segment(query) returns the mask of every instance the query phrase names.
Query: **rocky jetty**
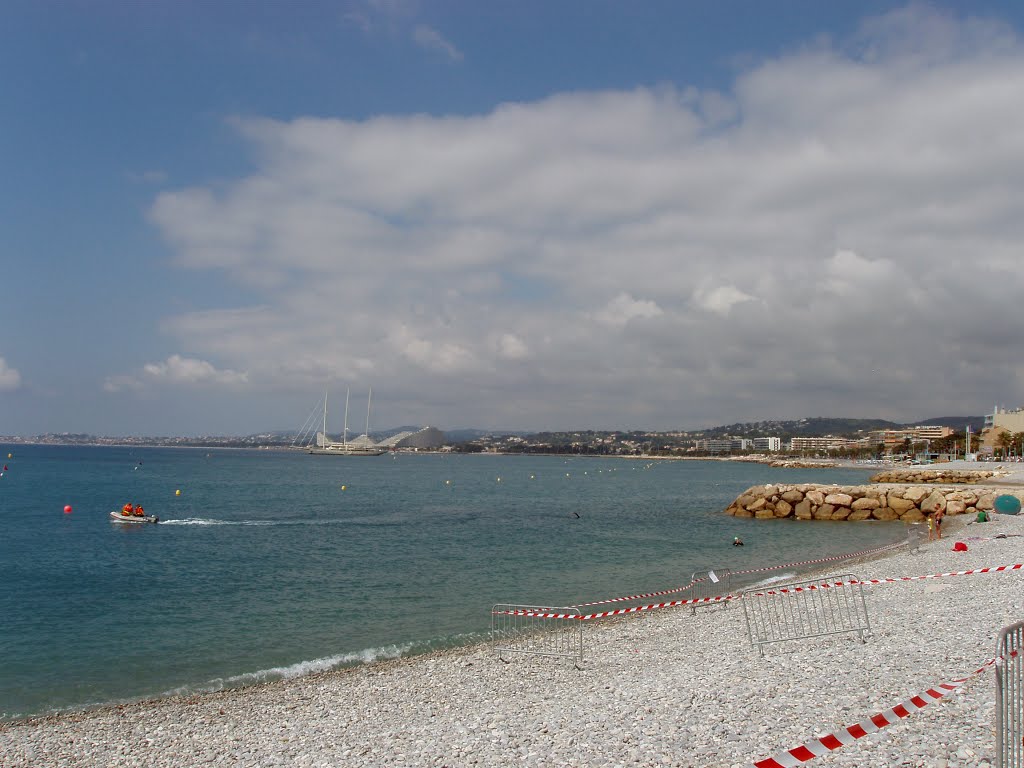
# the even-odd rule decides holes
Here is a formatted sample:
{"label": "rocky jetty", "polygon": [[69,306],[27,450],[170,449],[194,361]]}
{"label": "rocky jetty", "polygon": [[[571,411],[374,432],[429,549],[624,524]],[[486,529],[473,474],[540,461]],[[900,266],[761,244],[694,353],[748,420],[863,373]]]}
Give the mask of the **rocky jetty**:
{"label": "rocky jetty", "polygon": [[[910,523],[923,521],[928,515],[941,509],[946,515],[975,514],[980,510],[992,511],[995,497],[1007,490],[978,487],[967,488],[887,484],[852,486],[828,486],[817,484],[800,484],[788,485],[774,484],[753,486],[740,495],[726,510],[727,514],[739,517],[766,519],[789,518],[809,520],[899,520]],[[1011,492],[1024,500],[1024,489],[1015,489]]]}
{"label": "rocky jetty", "polygon": [[869,478],[871,483],[940,484],[975,484],[984,480],[1006,476],[1009,472],[994,470],[960,470],[916,468],[912,469],[891,469],[876,474]]}
{"label": "rocky jetty", "polygon": [[825,460],[821,461],[790,459],[779,459],[767,462],[771,467],[788,468],[836,468],[840,466],[838,462]]}

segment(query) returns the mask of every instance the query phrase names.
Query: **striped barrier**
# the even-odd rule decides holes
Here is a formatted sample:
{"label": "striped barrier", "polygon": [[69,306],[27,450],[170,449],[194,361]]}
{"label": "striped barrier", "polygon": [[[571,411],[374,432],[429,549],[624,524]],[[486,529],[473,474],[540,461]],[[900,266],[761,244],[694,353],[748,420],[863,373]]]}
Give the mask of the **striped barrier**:
{"label": "striped barrier", "polygon": [[[814,738],[804,744],[792,749],[781,751],[773,756],[753,763],[753,768],[791,768],[850,744],[863,737],[894,724],[956,690],[1003,659],[1003,656],[988,660],[967,676],[939,684],[885,711],[875,714],[864,720],[837,730],[827,735]],[[1016,656],[1016,651],[1009,656]]]}
{"label": "striped barrier", "polygon": [[[749,574],[836,561],[877,554],[903,546],[908,542],[904,540],[868,550],[816,559],[788,563],[751,569],[732,571],[732,575]],[[683,592],[692,587],[697,583],[696,578],[685,586],[664,590],[612,598],[572,605],[568,607],[578,608],[650,598]]]}
{"label": "striped barrier", "polygon": [[[946,577],[1013,571],[1024,569],[1024,563],[926,575],[879,579],[822,582],[804,587],[788,588],[748,593],[757,596],[783,595],[803,591],[841,587],[857,584],[869,586],[906,581],[922,580]],[[527,611],[510,612],[509,615],[518,615],[539,618],[590,620],[678,606],[737,600],[741,595],[729,595],[672,601],[588,614],[550,613]]]}

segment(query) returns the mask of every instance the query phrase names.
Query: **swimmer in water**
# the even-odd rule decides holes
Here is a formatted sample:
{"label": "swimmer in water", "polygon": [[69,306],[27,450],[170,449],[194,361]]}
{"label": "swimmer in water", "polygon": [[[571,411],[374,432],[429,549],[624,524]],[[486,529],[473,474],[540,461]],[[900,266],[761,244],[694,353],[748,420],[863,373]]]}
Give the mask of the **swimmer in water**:
{"label": "swimmer in water", "polygon": [[736,536],[733,541],[732,544],[734,546],[744,546],[744,544],[740,537]]}

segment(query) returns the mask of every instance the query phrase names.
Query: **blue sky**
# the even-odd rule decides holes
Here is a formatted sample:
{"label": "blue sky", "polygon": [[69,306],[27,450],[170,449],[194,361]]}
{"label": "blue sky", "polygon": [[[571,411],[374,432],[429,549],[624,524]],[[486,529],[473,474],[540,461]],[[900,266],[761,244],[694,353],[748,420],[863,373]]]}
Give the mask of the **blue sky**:
{"label": "blue sky", "polygon": [[517,2],[13,2],[0,25],[0,328],[0,433],[233,434],[300,427],[326,385],[340,398],[374,389],[374,424],[501,428],[692,428],[736,421],[828,415],[910,420],[1024,404],[1021,340],[1013,309],[1024,293],[1018,201],[1024,196],[1023,11],[1016,3]]}

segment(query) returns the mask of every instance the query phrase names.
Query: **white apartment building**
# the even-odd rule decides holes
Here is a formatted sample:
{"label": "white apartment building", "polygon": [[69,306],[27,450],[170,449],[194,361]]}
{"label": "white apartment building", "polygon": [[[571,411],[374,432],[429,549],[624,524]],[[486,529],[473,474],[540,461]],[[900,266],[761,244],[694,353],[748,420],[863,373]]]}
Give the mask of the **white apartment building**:
{"label": "white apartment building", "polygon": [[759,437],[752,440],[754,450],[773,452],[778,452],[782,450],[782,442],[780,437]]}
{"label": "white apartment building", "polygon": [[825,451],[843,448],[853,445],[857,445],[858,441],[832,436],[827,436],[823,437],[792,437],[790,445],[792,451]]}

